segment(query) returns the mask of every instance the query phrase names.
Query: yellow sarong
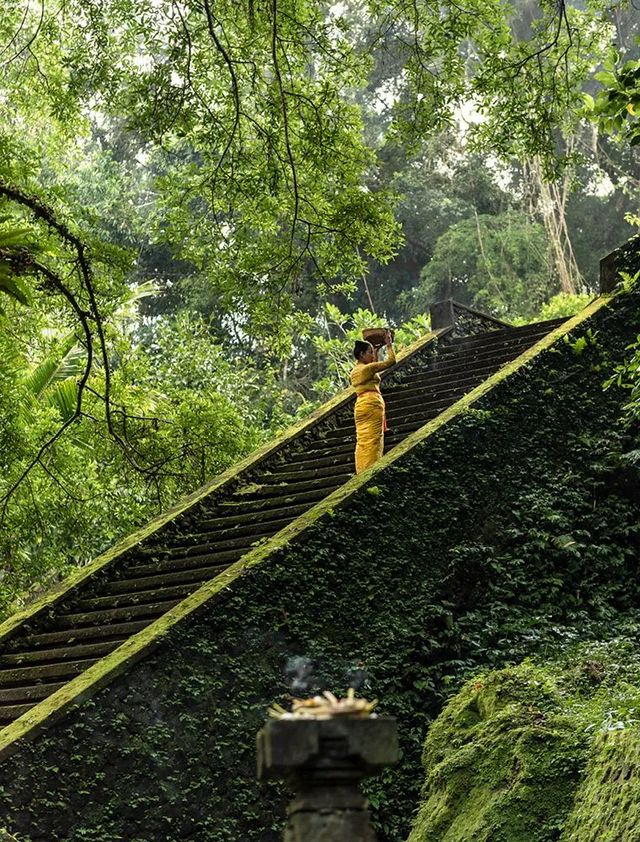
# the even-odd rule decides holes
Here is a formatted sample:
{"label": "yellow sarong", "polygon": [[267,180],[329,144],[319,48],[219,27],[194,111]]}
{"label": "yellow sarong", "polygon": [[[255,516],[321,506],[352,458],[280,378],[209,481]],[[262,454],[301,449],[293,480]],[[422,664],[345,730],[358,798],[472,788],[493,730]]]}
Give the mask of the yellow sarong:
{"label": "yellow sarong", "polygon": [[382,456],[384,443],[384,427],[385,403],[379,391],[371,390],[359,394],[355,403],[354,414],[357,442],[356,440],[355,460],[356,474],[360,473],[375,462]]}
{"label": "yellow sarong", "polygon": [[357,396],[354,411],[357,444],[355,453],[356,473],[363,471],[382,456],[384,444],[383,434],[385,429],[385,404],[379,388],[380,380],[380,372],[392,366],[396,360],[394,349],[389,346],[387,360],[365,364],[357,362],[351,372],[350,379]]}

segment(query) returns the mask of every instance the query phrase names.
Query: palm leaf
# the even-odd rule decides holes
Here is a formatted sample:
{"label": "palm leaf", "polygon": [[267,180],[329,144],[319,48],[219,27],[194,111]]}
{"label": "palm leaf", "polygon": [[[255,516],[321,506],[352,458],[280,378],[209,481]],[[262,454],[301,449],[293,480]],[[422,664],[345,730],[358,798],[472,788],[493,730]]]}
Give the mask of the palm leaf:
{"label": "palm leaf", "polygon": [[86,362],[86,352],[84,348],[78,345],[75,345],[67,351],[62,359],[53,375],[52,382],[56,382],[80,376],[84,370]]}
{"label": "palm leaf", "polygon": [[62,421],[66,421],[73,416],[77,406],[78,384],[75,378],[69,378],[48,388],[44,397],[44,401],[49,405],[56,409],[60,416]]}
{"label": "palm leaf", "polygon": [[7,264],[3,263],[0,257],[0,293],[4,293],[24,304],[28,304],[29,300],[26,290],[24,286],[19,279],[8,270]]}
{"label": "palm leaf", "polygon": [[28,292],[16,275],[23,274],[14,267],[13,260],[27,252],[32,255],[40,250],[38,245],[33,240],[33,231],[27,227],[14,225],[6,226],[6,219],[0,218],[0,293],[6,294],[25,305],[29,303]]}
{"label": "palm leaf", "polygon": [[[75,379],[84,371],[85,357],[85,350],[76,344],[75,334],[68,334],[62,341],[62,346],[58,353],[47,358],[27,375],[25,382],[31,393],[38,399],[42,399],[48,389],[59,383],[71,378]],[[58,359],[61,352],[63,359]]]}
{"label": "palm leaf", "polygon": [[12,248],[23,249],[27,248],[31,251],[37,250],[32,240],[33,236],[33,231],[26,227],[18,227],[4,228],[0,227],[0,248]]}

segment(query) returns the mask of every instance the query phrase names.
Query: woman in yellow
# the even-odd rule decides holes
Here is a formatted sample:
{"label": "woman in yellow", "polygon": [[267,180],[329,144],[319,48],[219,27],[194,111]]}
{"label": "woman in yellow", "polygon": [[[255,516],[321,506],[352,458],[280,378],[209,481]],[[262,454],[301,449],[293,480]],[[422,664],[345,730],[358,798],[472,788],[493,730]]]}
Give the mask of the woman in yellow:
{"label": "woman in yellow", "polygon": [[350,375],[351,383],[357,394],[354,413],[357,440],[355,455],[356,473],[360,473],[382,456],[384,442],[383,435],[386,428],[385,417],[385,404],[379,388],[380,378],[379,372],[395,364],[395,358],[390,331],[385,332],[385,343],[387,350],[387,359],[382,362],[377,362],[377,352],[369,342],[356,341],[354,351],[356,363]]}

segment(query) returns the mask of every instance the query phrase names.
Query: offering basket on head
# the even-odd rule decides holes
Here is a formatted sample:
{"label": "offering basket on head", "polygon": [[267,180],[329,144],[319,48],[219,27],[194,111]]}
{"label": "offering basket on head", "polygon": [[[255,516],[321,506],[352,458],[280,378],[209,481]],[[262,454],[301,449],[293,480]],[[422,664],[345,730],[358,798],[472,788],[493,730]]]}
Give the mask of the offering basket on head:
{"label": "offering basket on head", "polygon": [[366,328],[362,330],[363,339],[368,342],[376,349],[378,349],[385,345],[385,335],[388,330],[391,336],[392,341],[394,337],[394,331],[389,328],[381,327],[379,328]]}

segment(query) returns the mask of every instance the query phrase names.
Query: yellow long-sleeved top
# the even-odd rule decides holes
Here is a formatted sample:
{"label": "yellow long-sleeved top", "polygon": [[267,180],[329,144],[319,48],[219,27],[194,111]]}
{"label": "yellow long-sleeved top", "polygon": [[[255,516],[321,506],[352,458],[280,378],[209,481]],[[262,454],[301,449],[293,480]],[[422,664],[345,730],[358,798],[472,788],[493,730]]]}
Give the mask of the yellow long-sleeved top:
{"label": "yellow long-sleeved top", "polygon": [[358,395],[368,391],[379,391],[380,377],[379,372],[389,367],[394,364],[396,360],[395,353],[392,347],[388,347],[387,351],[388,355],[386,360],[381,362],[363,363],[357,362],[351,372],[350,376],[351,384]]}

